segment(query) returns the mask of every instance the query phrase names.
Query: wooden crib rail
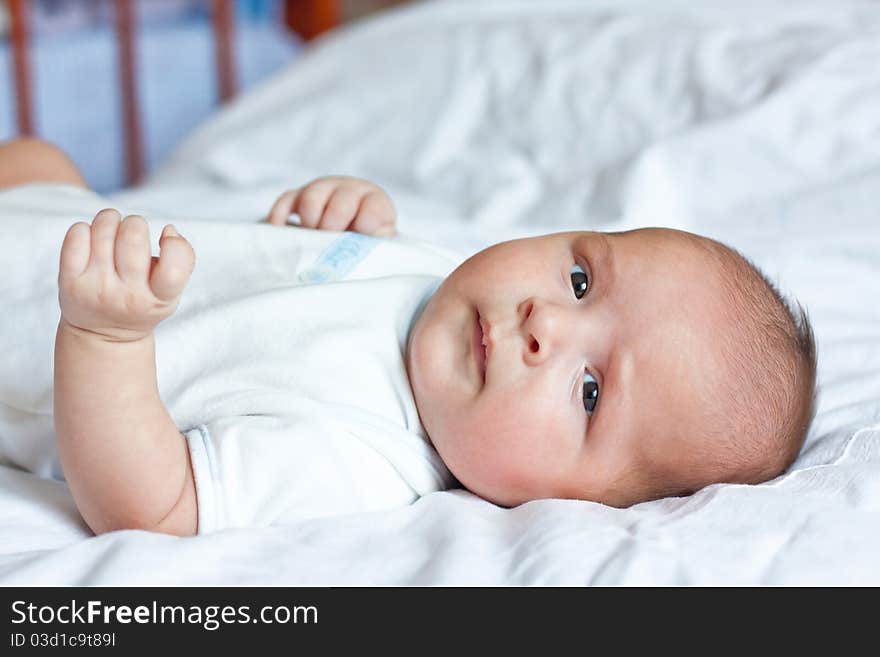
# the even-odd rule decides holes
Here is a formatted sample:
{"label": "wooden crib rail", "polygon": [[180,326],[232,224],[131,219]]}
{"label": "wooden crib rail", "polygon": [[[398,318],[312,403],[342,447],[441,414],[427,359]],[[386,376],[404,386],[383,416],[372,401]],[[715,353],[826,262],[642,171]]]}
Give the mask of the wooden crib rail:
{"label": "wooden crib rail", "polygon": [[118,52],[119,80],[120,84],[127,182],[131,184],[141,179],[143,171],[142,146],[142,134],[138,109],[137,84],[137,74],[135,62],[135,52],[133,35],[136,18],[131,0],[115,0],[115,22]]}
{"label": "wooden crib rail", "polygon": [[13,72],[16,102],[16,111],[18,130],[19,134],[28,135],[33,134],[33,119],[30,84],[30,64],[28,55],[29,47],[29,33],[28,16],[25,5],[25,0],[9,0],[8,4],[11,21],[11,37]]}
{"label": "wooden crib rail", "polygon": [[[119,84],[125,154],[127,184],[135,184],[143,176],[143,148],[137,87],[136,49],[134,43],[137,26],[135,0],[113,0],[117,45]],[[28,9],[28,0],[7,0],[11,22],[11,43],[17,131],[21,135],[35,135],[34,127],[30,59],[30,35]],[[237,81],[234,51],[234,0],[212,0],[212,23],[214,39],[216,76],[218,81],[218,102],[226,102],[237,93]],[[338,24],[340,17],[339,0],[284,0],[284,23],[304,39],[310,39]]]}

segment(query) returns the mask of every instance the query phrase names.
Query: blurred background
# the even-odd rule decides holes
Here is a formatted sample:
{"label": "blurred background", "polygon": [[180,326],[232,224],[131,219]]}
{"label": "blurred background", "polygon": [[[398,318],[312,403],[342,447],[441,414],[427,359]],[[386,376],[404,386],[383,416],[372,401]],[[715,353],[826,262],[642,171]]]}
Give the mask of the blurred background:
{"label": "blurred background", "polygon": [[[180,139],[235,94],[243,92],[297,57],[307,40],[332,27],[396,4],[401,0],[344,0],[317,2],[274,0],[130,0],[0,0],[0,142],[22,132],[16,101],[13,12],[25,15],[31,133],[58,145],[74,159],[94,190],[107,193],[142,178],[168,155]],[[126,157],[126,118],[122,107],[119,28],[121,7],[128,11],[132,46],[131,59],[140,146],[135,174]],[[228,13],[231,72],[230,87],[225,94],[217,65],[216,16],[219,7]]]}

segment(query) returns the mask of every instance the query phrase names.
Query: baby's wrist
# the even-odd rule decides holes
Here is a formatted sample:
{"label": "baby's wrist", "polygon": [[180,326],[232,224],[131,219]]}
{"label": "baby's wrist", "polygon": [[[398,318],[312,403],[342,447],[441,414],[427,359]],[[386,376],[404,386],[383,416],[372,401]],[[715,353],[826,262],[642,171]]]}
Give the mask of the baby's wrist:
{"label": "baby's wrist", "polygon": [[152,337],[154,331],[150,330],[111,329],[105,330],[85,328],[75,325],[62,316],[59,323],[59,331],[74,336],[80,340],[103,343],[128,344],[142,342]]}

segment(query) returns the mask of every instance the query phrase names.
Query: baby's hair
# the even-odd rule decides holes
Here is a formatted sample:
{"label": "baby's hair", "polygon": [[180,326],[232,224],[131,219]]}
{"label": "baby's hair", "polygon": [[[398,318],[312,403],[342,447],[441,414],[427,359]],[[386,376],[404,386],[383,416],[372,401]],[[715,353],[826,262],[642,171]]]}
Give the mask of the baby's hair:
{"label": "baby's hair", "polygon": [[720,264],[727,319],[736,328],[721,341],[721,352],[727,370],[735,384],[729,396],[733,408],[713,411],[715,434],[711,450],[722,457],[717,466],[725,480],[743,483],[760,483],[782,474],[797,458],[815,414],[817,353],[814,335],[807,312],[799,302],[786,299],[770,279],[751,261],[735,249],[710,239],[700,237],[701,246]]}

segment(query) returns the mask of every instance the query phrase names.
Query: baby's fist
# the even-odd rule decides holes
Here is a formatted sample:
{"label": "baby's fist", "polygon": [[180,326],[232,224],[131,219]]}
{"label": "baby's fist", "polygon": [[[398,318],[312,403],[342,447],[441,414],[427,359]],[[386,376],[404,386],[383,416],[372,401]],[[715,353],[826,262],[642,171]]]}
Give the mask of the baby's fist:
{"label": "baby's fist", "polygon": [[396,236],[396,212],[393,204],[386,192],[376,185],[365,180],[344,176],[330,176],[317,179],[300,188],[283,193],[274,204],[267,219],[267,223],[283,226],[291,214],[299,214],[303,227],[340,231],[347,230],[375,236]]}
{"label": "baby's fist", "polygon": [[127,216],[123,222],[117,210],[105,209],[97,213],[91,225],[80,221],[70,227],[62,243],[58,283],[62,320],[75,327],[113,341],[132,341],[147,336],[158,323],[172,314],[176,308],[181,294],[194,268],[195,256],[191,245],[169,225],[164,227],[160,240],[160,257],[151,257],[148,225],[142,217],[135,215]]}

